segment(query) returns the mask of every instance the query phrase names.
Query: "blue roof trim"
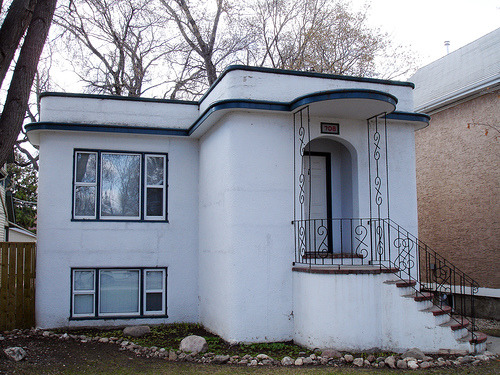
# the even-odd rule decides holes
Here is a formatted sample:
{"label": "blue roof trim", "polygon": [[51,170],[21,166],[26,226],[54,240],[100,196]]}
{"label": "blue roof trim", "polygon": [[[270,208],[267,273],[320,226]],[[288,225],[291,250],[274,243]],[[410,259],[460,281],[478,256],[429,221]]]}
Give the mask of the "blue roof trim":
{"label": "blue roof trim", "polygon": [[320,101],[340,99],[367,99],[383,101],[396,106],[398,101],[396,97],[390,94],[374,90],[364,89],[342,89],[338,90],[332,90],[313,93],[305,95],[296,99],[291,102],[291,111],[301,106]]}
{"label": "blue roof trim", "polygon": [[230,99],[212,103],[204,112],[190,127],[187,134],[190,135],[199,128],[204,121],[213,113],[220,110],[235,109],[247,109],[262,110],[279,111],[290,112],[290,103],[266,101],[261,101],[246,99]]}
{"label": "blue roof trim", "polygon": [[183,129],[161,128],[146,127],[126,126],[99,124],[80,124],[45,122],[39,122],[37,123],[31,123],[25,126],[26,132],[37,130],[53,130],[76,131],[85,131],[98,132],[117,133],[140,134],[152,135],[188,136],[188,131]]}
{"label": "blue roof trim", "polygon": [[200,104],[226,74],[234,70],[240,70],[254,72],[270,73],[286,75],[302,76],[309,77],[327,79],[334,79],[350,81],[371,83],[410,87],[414,90],[415,86],[412,82],[402,81],[395,81],[382,79],[352,76],[312,72],[279,69],[271,68],[240,65],[231,65],[224,69],[217,79],[208,89],[199,101]]}
{"label": "blue roof trim", "polygon": [[[291,112],[302,106],[321,101],[341,99],[368,99],[382,101],[396,106],[397,102],[397,98],[390,94],[374,90],[360,89],[342,89],[328,91],[316,92],[297,98],[290,102],[261,101],[248,99],[229,99],[216,102],[209,106],[188,129],[160,128],[149,127],[127,126],[100,124],[81,124],[47,122],[31,123],[26,126],[26,131],[41,130],[56,130],[101,132],[156,135],[179,136],[189,136],[193,133],[215,112],[222,110],[238,109]],[[424,114],[401,112],[394,112],[387,115],[386,118],[396,120],[429,122],[430,117]]]}
{"label": "blue roof trim", "polygon": [[105,100],[105,99],[110,100],[128,101],[147,102],[177,104],[198,105],[198,101],[177,100],[173,99],[158,99],[154,98],[134,97],[114,95],[73,93],[49,92],[44,92],[39,95],[39,99],[46,97],[64,97],[81,98],[85,98]]}
{"label": "blue roof trim", "polygon": [[415,121],[420,122],[429,123],[430,119],[430,115],[420,113],[402,112],[395,111],[385,116],[387,119],[405,121]]}
{"label": "blue roof trim", "polygon": [[227,109],[252,109],[291,112],[301,106],[321,101],[341,99],[367,99],[383,101],[396,106],[397,102],[397,98],[390,94],[374,90],[364,89],[340,89],[338,90],[333,90],[317,92],[305,95],[288,102],[259,101],[248,99],[231,99],[213,103],[204,112],[189,129],[189,135],[196,131],[207,118],[215,111]]}

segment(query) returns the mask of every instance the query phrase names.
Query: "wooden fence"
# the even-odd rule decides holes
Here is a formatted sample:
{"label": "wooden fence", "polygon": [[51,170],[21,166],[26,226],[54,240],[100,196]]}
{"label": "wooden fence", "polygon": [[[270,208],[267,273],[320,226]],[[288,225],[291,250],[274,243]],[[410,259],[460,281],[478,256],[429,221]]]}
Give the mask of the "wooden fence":
{"label": "wooden fence", "polygon": [[36,244],[32,243],[8,242],[0,242],[0,331],[7,330],[29,328],[35,326],[35,278]]}

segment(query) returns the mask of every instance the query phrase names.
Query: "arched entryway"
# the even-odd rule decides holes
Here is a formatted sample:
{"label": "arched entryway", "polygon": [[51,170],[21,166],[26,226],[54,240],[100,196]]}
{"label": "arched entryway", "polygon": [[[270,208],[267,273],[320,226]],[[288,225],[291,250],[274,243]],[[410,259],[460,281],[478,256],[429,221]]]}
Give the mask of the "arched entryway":
{"label": "arched entryway", "polygon": [[302,173],[304,177],[303,227],[304,235],[304,252],[306,256],[315,257],[319,256],[328,257],[350,252],[348,245],[345,241],[350,241],[351,219],[356,216],[356,175],[355,152],[339,141],[329,138],[321,137],[313,140],[306,145],[302,159]]}

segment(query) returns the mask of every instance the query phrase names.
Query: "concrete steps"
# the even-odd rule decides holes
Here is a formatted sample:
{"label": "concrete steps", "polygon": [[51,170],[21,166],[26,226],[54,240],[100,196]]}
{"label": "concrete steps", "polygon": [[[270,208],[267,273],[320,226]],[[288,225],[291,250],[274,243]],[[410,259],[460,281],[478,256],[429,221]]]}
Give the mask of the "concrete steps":
{"label": "concrete steps", "polygon": [[453,336],[456,341],[458,346],[465,347],[469,352],[480,353],[486,350],[486,335],[479,332],[475,332],[474,336],[469,332],[470,324],[468,320],[461,318],[457,319],[452,317],[453,310],[450,306],[444,305],[439,306],[434,304],[434,294],[429,292],[421,292],[415,289],[418,283],[414,280],[391,279],[384,282],[386,284],[395,285],[400,291],[401,297],[411,299],[417,303],[419,312],[431,314],[435,317],[435,322],[436,328],[441,328],[450,329]]}

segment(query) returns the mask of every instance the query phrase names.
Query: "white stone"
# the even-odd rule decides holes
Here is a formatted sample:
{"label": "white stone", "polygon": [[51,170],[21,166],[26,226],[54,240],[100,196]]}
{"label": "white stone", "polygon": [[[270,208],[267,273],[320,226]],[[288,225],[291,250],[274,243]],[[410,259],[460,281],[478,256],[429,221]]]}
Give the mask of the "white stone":
{"label": "white stone", "polygon": [[345,361],[348,363],[349,363],[353,362],[354,358],[351,354],[346,354],[344,357]]}
{"label": "white stone", "polygon": [[290,357],[286,356],[281,360],[281,364],[284,366],[289,366],[293,364],[294,363],[292,359]]}
{"label": "white stone", "polygon": [[389,356],[384,360],[385,364],[389,366],[391,368],[396,368],[396,358],[393,356]]}
{"label": "white stone", "polygon": [[364,363],[364,359],[362,358],[355,358],[353,361],[353,365],[359,367],[363,367]]}
{"label": "white stone", "polygon": [[131,326],[127,327],[123,330],[123,334],[126,336],[137,337],[141,337],[151,332],[150,327],[145,325],[139,325],[137,326]]}
{"label": "white stone", "polygon": [[208,349],[208,345],[206,341],[203,337],[195,335],[185,337],[180,344],[180,348],[179,348],[181,351],[194,353],[194,354],[206,352]]}
{"label": "white stone", "polygon": [[300,357],[296,359],[294,363],[295,366],[302,366],[303,364],[303,360],[304,358],[302,357]]}
{"label": "white stone", "polygon": [[406,361],[402,360],[398,360],[396,366],[396,367],[400,369],[404,369],[408,368],[408,363]]}
{"label": "white stone", "polygon": [[11,359],[17,362],[20,361],[25,358],[27,354],[25,350],[23,348],[19,347],[10,347],[5,349],[4,348],[4,353]]}
{"label": "white stone", "polygon": [[402,356],[403,358],[407,357],[411,357],[417,359],[415,360],[422,359],[426,356],[425,355],[420,349],[416,348],[414,348],[407,350]]}
{"label": "white stone", "polygon": [[418,361],[408,361],[407,364],[408,368],[413,369],[413,370],[419,368],[419,366],[417,362]]}

